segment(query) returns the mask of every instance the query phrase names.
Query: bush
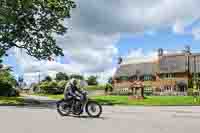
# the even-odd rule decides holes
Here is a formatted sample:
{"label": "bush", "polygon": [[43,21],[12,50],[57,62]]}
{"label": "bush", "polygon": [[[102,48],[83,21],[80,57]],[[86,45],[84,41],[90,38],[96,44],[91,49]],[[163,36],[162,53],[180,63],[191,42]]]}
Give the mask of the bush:
{"label": "bush", "polygon": [[105,85],[91,85],[89,86],[88,86],[82,89],[89,91],[94,90],[104,90],[105,89]]}
{"label": "bush", "polygon": [[39,86],[41,90],[41,93],[52,94],[56,94],[57,92],[57,83],[52,81],[51,82],[45,81],[46,82],[42,82]]}
{"label": "bush", "polygon": [[64,91],[67,81],[61,81],[57,83],[58,82],[50,81],[52,82],[44,81],[46,82],[42,82],[39,86],[41,90],[40,94],[41,93],[50,94],[62,94]]}
{"label": "bush", "polygon": [[19,96],[19,92],[12,87],[12,84],[9,83],[4,81],[0,81],[0,96]]}
{"label": "bush", "polygon": [[87,80],[88,85],[98,85],[97,78],[96,76],[89,76]]}
{"label": "bush", "polygon": [[58,94],[59,92],[60,94],[64,92],[65,87],[67,83],[67,81],[63,80],[59,82],[58,82],[57,86],[58,90]]}
{"label": "bush", "polygon": [[188,96],[192,96],[193,94],[193,88],[188,88],[187,92]]}

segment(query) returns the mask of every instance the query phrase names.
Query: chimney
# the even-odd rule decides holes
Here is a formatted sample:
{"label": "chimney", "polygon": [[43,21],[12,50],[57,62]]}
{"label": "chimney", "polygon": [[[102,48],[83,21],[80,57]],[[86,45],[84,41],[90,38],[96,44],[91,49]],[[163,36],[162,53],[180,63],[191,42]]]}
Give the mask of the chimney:
{"label": "chimney", "polygon": [[159,57],[163,56],[163,50],[164,49],[160,48],[158,50],[158,55]]}
{"label": "chimney", "polygon": [[185,54],[190,54],[191,53],[191,49],[189,45],[186,45],[184,50],[185,52]]}
{"label": "chimney", "polygon": [[119,56],[118,61],[119,66],[121,64],[123,60],[122,57],[120,57]]}

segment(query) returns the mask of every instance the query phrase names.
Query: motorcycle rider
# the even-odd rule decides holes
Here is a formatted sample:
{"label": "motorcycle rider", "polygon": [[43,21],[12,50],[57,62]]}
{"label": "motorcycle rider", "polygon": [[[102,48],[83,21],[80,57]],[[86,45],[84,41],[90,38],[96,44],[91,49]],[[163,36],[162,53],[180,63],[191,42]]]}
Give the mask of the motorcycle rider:
{"label": "motorcycle rider", "polygon": [[76,79],[72,78],[67,84],[64,91],[64,99],[68,101],[69,100],[78,100],[82,101],[83,99],[83,92],[77,87],[77,83],[78,83]]}

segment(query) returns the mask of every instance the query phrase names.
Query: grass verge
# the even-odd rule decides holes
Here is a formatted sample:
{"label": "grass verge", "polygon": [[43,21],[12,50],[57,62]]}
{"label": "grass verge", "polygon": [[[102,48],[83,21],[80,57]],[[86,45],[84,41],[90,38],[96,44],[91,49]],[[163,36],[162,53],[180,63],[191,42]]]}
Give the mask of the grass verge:
{"label": "grass verge", "polygon": [[97,97],[92,97],[92,99],[97,100],[95,101],[99,102],[103,104],[118,105],[134,105],[151,106],[186,106],[191,105],[189,106],[196,105],[200,105],[200,101],[195,102],[193,97],[191,96],[149,96],[144,98],[146,99],[142,100],[130,100],[129,101],[128,96],[95,96]]}
{"label": "grass verge", "polygon": [[[194,106],[192,105],[196,106],[199,105],[200,107],[200,98],[197,99],[199,100],[195,102],[194,99],[194,97],[190,96],[148,96],[143,100],[132,100],[128,99],[128,96],[94,96],[90,98],[104,105],[133,105],[150,106]],[[39,94],[36,95],[41,96],[46,96],[52,99],[58,100],[63,98],[63,94],[57,95]]]}
{"label": "grass verge", "polygon": [[21,97],[8,97],[0,96],[0,105],[19,105],[24,103],[24,99]]}

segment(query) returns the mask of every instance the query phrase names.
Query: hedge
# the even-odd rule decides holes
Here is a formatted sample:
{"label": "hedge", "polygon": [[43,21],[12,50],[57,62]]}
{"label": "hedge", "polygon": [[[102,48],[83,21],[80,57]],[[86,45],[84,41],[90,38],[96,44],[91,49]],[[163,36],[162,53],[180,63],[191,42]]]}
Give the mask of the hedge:
{"label": "hedge", "polygon": [[87,91],[98,90],[104,90],[106,86],[104,85],[91,85],[89,86],[88,86],[84,88],[83,89]]}
{"label": "hedge", "polygon": [[52,81],[51,82],[45,81],[46,82],[42,82],[39,86],[41,90],[40,94],[41,93],[52,94],[60,94],[64,92],[64,89],[67,82],[65,81],[56,82]]}
{"label": "hedge", "polygon": [[7,82],[3,81],[0,81],[0,96],[19,96],[19,92],[13,88],[11,84]]}

